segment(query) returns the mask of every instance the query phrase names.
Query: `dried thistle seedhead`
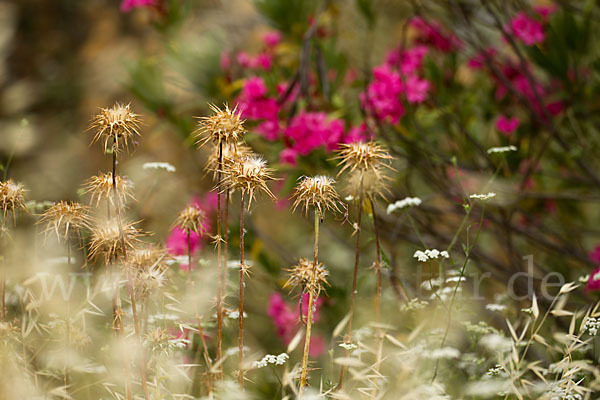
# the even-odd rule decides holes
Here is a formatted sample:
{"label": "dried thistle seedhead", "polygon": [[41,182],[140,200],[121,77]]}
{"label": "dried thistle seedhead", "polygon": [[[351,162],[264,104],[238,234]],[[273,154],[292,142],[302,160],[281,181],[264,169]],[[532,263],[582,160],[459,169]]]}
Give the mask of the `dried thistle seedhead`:
{"label": "dried thistle seedhead", "polygon": [[243,125],[244,123],[239,112],[238,113],[235,107],[232,111],[226,104],[223,110],[212,104],[209,106],[214,113],[212,116],[199,118],[198,129],[194,134],[197,139],[197,143],[201,146],[209,142],[214,143],[218,148],[221,144],[224,145],[237,146],[240,141],[242,141],[246,131]]}
{"label": "dried thistle seedhead", "polygon": [[135,144],[134,140],[135,136],[141,136],[138,130],[140,122],[138,115],[132,112],[129,105],[124,105],[117,103],[111,108],[101,108],[101,112],[93,118],[91,125],[89,129],[95,129],[96,131],[91,143],[102,141],[105,153],[110,147],[115,151],[119,151],[124,148],[129,150],[129,141]]}
{"label": "dried thistle seedhead", "polygon": [[73,324],[69,324],[68,327],[66,323],[62,322],[58,327],[58,334],[62,337],[69,337],[69,345],[75,346],[74,347],[79,350],[82,350],[89,346],[92,342],[90,337],[84,330]]}
{"label": "dried thistle seedhead", "polygon": [[[91,193],[91,204],[97,207],[101,200],[108,200],[113,207],[115,207],[115,197],[113,189],[112,173],[101,173],[97,176],[93,176],[87,180],[84,184],[85,193]],[[132,184],[130,180],[124,176],[116,175],[115,178],[115,184],[118,204],[123,205],[130,199],[135,200],[132,194]]]}
{"label": "dried thistle seedhead", "polygon": [[24,200],[25,190],[23,185],[19,183],[16,183],[11,179],[4,182],[0,182],[0,205],[5,219],[9,212],[13,214],[13,220],[16,220],[16,212],[20,210],[26,211],[26,208]]}
{"label": "dried thistle seedhead", "polygon": [[361,197],[374,199],[379,196],[386,200],[386,193],[389,193],[389,187],[388,183],[390,179],[385,173],[378,168],[371,168],[373,169],[361,170],[357,169],[350,173],[347,177],[346,191],[357,199]]}
{"label": "dried thistle seedhead", "polygon": [[164,285],[166,281],[166,269],[163,269],[157,266],[152,266],[149,268],[138,270],[134,279],[135,298],[143,299],[147,298],[154,293]]}
{"label": "dried thistle seedhead", "polygon": [[174,225],[177,226],[186,231],[193,232],[203,235],[205,234],[203,227],[206,220],[206,214],[202,210],[197,207],[193,205],[189,205],[180,212],[175,220]]}
{"label": "dried thistle seedhead", "polygon": [[[132,249],[135,244],[139,242],[139,238],[143,233],[136,228],[134,223],[121,222],[121,226],[116,218],[106,221],[99,225],[92,228],[92,235],[90,243],[90,252],[89,256],[92,260],[96,260],[99,256],[103,256],[106,263],[113,259],[123,256],[123,243],[126,250]],[[123,237],[121,239],[121,232]]]}
{"label": "dried thistle seedhead", "polygon": [[76,202],[71,202],[61,201],[56,203],[43,213],[39,222],[40,223],[45,223],[46,225],[45,233],[55,232],[58,237],[67,240],[71,229],[79,230],[85,228],[89,228],[91,220],[89,214],[89,208]]}
{"label": "dried thistle seedhead", "polygon": [[248,195],[248,208],[250,208],[251,203],[255,196],[256,191],[262,191],[275,201],[275,197],[268,187],[266,181],[275,179],[271,176],[272,170],[267,167],[267,163],[262,157],[255,155],[247,155],[242,158],[232,161],[225,166],[224,173],[223,188],[231,190],[239,190],[242,196]]}
{"label": "dried thistle seedhead", "polygon": [[356,142],[340,145],[340,150],[336,159],[340,160],[338,165],[342,165],[342,167],[338,174],[338,176],[348,169],[351,172],[356,169],[363,170],[367,170],[371,169],[375,170],[379,170],[384,166],[390,166],[386,163],[393,159],[387,152],[384,147],[373,141],[369,142]]}
{"label": "dried thistle seedhead", "polygon": [[140,247],[128,252],[127,257],[126,266],[136,271],[144,271],[153,268],[157,268],[160,270],[167,270],[167,265],[166,261],[170,259],[168,252],[164,248],[153,245],[145,245],[147,246]]}
{"label": "dried thistle seedhead", "polygon": [[310,292],[317,293],[323,290],[324,286],[329,284],[327,280],[329,273],[322,263],[317,264],[316,268],[314,268],[314,262],[310,262],[306,259],[302,257],[297,264],[286,270],[289,272],[289,277],[283,287],[299,288],[301,292]]}
{"label": "dried thistle seedhead", "polygon": [[[222,166],[227,165],[231,163],[252,153],[251,149],[247,146],[241,143],[234,146],[229,144],[223,145],[222,150]],[[219,147],[215,146],[208,160],[205,170],[213,173],[213,180],[216,180],[216,175],[219,169]]]}
{"label": "dried thistle seedhead", "polygon": [[300,177],[301,181],[297,186],[293,196],[294,200],[293,207],[294,212],[300,204],[307,215],[309,207],[315,207],[322,216],[325,210],[340,211],[338,207],[339,197],[334,187],[335,180],[326,176],[305,177]]}

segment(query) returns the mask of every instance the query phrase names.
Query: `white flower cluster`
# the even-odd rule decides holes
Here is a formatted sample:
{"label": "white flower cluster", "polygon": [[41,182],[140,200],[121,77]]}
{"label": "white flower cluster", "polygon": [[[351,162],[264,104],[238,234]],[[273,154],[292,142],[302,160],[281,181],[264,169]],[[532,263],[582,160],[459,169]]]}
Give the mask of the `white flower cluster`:
{"label": "white flower cluster", "polygon": [[394,203],[389,204],[387,208],[387,214],[390,214],[399,209],[412,206],[419,206],[422,202],[423,201],[419,198],[415,197],[406,197],[405,199],[399,200]]}
{"label": "white flower cluster", "polygon": [[504,367],[498,364],[496,364],[496,366],[492,368],[489,369],[486,373],[487,376],[496,377],[494,376],[507,377],[508,375],[505,371]]}
{"label": "white flower cluster", "polygon": [[506,310],[506,305],[491,303],[493,304],[487,304],[485,307],[487,310],[495,312],[501,312]]}
{"label": "white flower cluster", "polygon": [[282,353],[278,355],[272,355],[268,354],[263,357],[260,361],[256,361],[253,363],[253,367],[256,368],[261,368],[265,367],[269,364],[282,365],[289,359],[289,357],[286,353]]}
{"label": "white flower cluster", "polygon": [[143,169],[162,169],[167,171],[168,172],[175,172],[176,168],[172,165],[168,163],[164,162],[148,162],[143,164]]}
{"label": "white flower cluster", "polygon": [[476,199],[484,201],[492,198],[496,196],[496,193],[492,192],[490,192],[486,194],[471,194],[469,197],[472,199]]}
{"label": "white flower cluster", "polygon": [[352,343],[347,343],[343,342],[345,343],[341,343],[338,345],[348,351],[353,350],[357,348],[357,345],[356,345]]}
{"label": "white flower cluster", "polygon": [[574,393],[567,388],[561,387],[557,385],[553,385],[552,389],[548,393],[550,400],[583,400],[582,394]]}
{"label": "white flower cluster", "polygon": [[600,319],[599,319],[591,317],[586,320],[583,330],[588,332],[588,334],[592,336],[596,336],[598,333],[600,329]]}
{"label": "white flower cluster", "polygon": [[517,147],[513,145],[508,145],[510,146],[494,147],[493,147],[487,150],[488,155],[489,154],[496,153],[501,153],[513,151],[517,151]]}
{"label": "white flower cluster", "polygon": [[426,249],[425,251],[417,250],[413,255],[414,258],[418,258],[416,259],[421,262],[426,262],[430,259],[436,259],[439,257],[449,258],[449,253],[446,251],[440,251],[436,249]]}

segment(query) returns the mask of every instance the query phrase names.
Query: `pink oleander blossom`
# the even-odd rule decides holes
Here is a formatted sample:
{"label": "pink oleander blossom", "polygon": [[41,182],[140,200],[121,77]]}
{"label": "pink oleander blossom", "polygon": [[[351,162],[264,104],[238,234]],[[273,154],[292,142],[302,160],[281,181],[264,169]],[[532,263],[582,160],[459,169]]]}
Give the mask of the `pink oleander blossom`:
{"label": "pink oleander blossom", "polygon": [[542,17],[543,21],[547,21],[550,16],[551,15],[557,11],[557,6],[553,4],[551,5],[547,5],[533,6],[533,10]]}
{"label": "pink oleander blossom", "polygon": [[513,134],[518,128],[520,124],[519,118],[515,117],[508,118],[501,114],[497,120],[495,125],[497,130],[505,136],[509,136]]}
{"label": "pink oleander blossom", "polygon": [[427,47],[422,45],[418,45],[414,47],[407,49],[403,52],[399,49],[390,51],[386,56],[386,64],[387,64],[393,67],[399,68],[400,72],[405,75],[410,75],[414,74],[422,68],[424,59],[428,51]]}
{"label": "pink oleander blossom", "polygon": [[403,89],[402,80],[398,72],[392,70],[388,64],[373,68],[373,80],[368,86],[366,92],[360,94],[360,98],[362,105],[373,112],[376,118],[380,120],[396,124],[404,114],[404,108],[400,100],[400,95]]}
{"label": "pink oleander blossom", "polygon": [[284,148],[280,153],[279,157],[280,163],[284,164],[288,164],[294,166],[298,165],[297,164],[297,159],[299,155],[297,151],[295,149],[289,148]]}
{"label": "pink oleander blossom", "polygon": [[270,70],[272,66],[272,57],[270,54],[264,53],[260,53],[262,54],[259,54],[255,57],[253,67],[256,68],[261,68],[266,71]]}
{"label": "pink oleander blossom", "polygon": [[281,42],[282,38],[282,36],[280,32],[276,31],[270,31],[265,33],[262,37],[263,42],[266,46],[271,48],[276,46]]}
{"label": "pink oleander blossom", "polygon": [[291,147],[301,155],[305,156],[315,149],[323,147],[328,151],[332,151],[336,149],[342,138],[344,131],[344,121],[337,119],[328,119],[327,115],[323,112],[308,112],[302,111],[294,116],[284,133],[287,139],[291,140],[293,144]]}
{"label": "pink oleander blossom", "polygon": [[520,12],[510,21],[510,25],[507,30],[525,45],[530,46],[543,43],[545,36],[543,25],[537,20],[528,15],[524,12]]}
{"label": "pink oleander blossom", "polygon": [[280,123],[278,119],[279,106],[276,100],[267,96],[268,89],[262,78],[254,76],[246,79],[241,93],[235,101],[238,110],[244,119],[260,122],[254,130],[268,140],[273,141],[277,139],[281,130]]}
{"label": "pink oleander blossom", "polygon": [[462,43],[458,37],[448,32],[436,21],[427,21],[421,17],[416,17],[411,20],[410,25],[417,30],[418,33],[417,42],[420,43],[432,46],[443,52],[453,52],[462,48]]}
{"label": "pink oleander blossom", "polygon": [[154,6],[156,2],[156,0],[123,0],[120,5],[120,8],[121,12],[125,13],[130,11],[135,8],[148,7]]}
{"label": "pink oleander blossom", "polygon": [[588,291],[600,291],[600,267],[599,267],[595,269],[594,269],[588,280],[585,290]]}
{"label": "pink oleander blossom", "polygon": [[363,121],[360,125],[351,127],[343,138],[343,142],[346,143],[365,142],[372,139],[372,135],[368,131],[367,125]]}
{"label": "pink oleander blossom", "polygon": [[589,255],[590,260],[592,261],[599,266],[600,266],[600,245],[599,245],[594,248],[594,249]]}
{"label": "pink oleander blossom", "polygon": [[489,48],[478,53],[468,61],[468,66],[473,69],[479,69],[483,68],[486,64],[486,54],[492,61],[498,51],[494,48]]}
{"label": "pink oleander blossom", "polygon": [[424,101],[427,97],[428,92],[430,88],[430,83],[425,79],[421,79],[416,76],[410,76],[405,80],[406,90],[406,96],[409,103],[419,103]]}
{"label": "pink oleander blossom", "polygon": [[[270,298],[267,313],[271,318],[277,333],[286,345],[291,341],[302,326],[299,320],[299,305],[295,305],[294,309],[283,299],[282,295],[278,293],[273,293]],[[317,335],[311,337],[309,353],[313,357],[317,357],[325,351],[325,343],[323,338]],[[319,321],[319,309],[322,303],[322,298],[318,298],[315,304],[315,311],[313,314],[313,322]],[[302,305],[304,318],[307,318],[308,310],[309,295],[304,293]]]}

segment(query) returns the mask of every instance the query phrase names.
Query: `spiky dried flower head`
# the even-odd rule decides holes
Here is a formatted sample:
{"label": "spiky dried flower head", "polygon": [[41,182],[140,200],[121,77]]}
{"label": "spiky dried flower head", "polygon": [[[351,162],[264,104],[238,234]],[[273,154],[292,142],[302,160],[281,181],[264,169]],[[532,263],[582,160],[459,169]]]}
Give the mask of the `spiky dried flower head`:
{"label": "spiky dried flower head", "polygon": [[131,111],[129,104],[125,105],[117,103],[111,108],[101,108],[99,113],[93,119],[90,128],[96,131],[91,143],[102,141],[105,153],[110,147],[115,151],[119,151],[124,148],[129,150],[129,143],[135,144],[135,136],[141,136],[138,130],[140,122],[139,116]]}
{"label": "spiky dried flower head", "polygon": [[323,290],[324,286],[329,284],[327,280],[329,273],[322,263],[317,264],[316,269],[314,266],[314,262],[310,262],[306,259],[302,257],[297,264],[286,270],[289,272],[289,279],[285,282],[284,287],[299,288],[301,292],[310,292],[317,293]]}
{"label": "spiky dried flower head", "polygon": [[378,196],[386,199],[386,193],[389,193],[389,187],[388,183],[391,179],[378,167],[365,170],[355,170],[346,176],[346,184],[345,191],[351,195],[356,199],[361,197],[373,199]]}
{"label": "spiky dried flower head", "polygon": [[25,197],[25,190],[23,185],[19,183],[16,183],[11,179],[4,182],[0,182],[0,205],[5,219],[8,213],[12,213],[14,221],[16,218],[16,212],[20,210],[26,211],[26,206],[24,201]]}
{"label": "spiky dried flower head", "polygon": [[329,177],[320,175],[320,176],[309,177],[305,176],[300,178],[300,182],[297,186],[293,198],[294,198],[293,209],[295,211],[297,207],[301,205],[307,215],[309,207],[315,207],[322,216],[325,210],[340,211],[338,207],[339,197],[334,187],[335,180]]}
{"label": "spiky dried flower head", "polygon": [[49,208],[42,214],[41,219],[37,222],[46,224],[45,233],[55,232],[58,237],[67,240],[72,229],[78,230],[90,227],[91,219],[89,215],[89,208],[76,202],[61,201],[56,203]]}
{"label": "spiky dried flower head", "polygon": [[90,244],[90,252],[89,256],[92,260],[96,260],[99,256],[103,256],[106,263],[113,259],[123,256],[124,244],[125,250],[129,250],[133,248],[135,244],[139,242],[139,238],[143,233],[135,227],[135,223],[119,222],[117,218],[105,221],[92,229],[92,234]]}
{"label": "spiky dried flower head", "polygon": [[135,273],[134,284],[135,294],[136,298],[144,299],[147,298],[154,293],[166,283],[166,269],[162,269],[158,266],[155,265],[145,269],[139,270]]}
{"label": "spiky dried flower head", "polygon": [[194,205],[187,205],[178,215],[174,223],[174,226],[177,226],[186,231],[193,232],[203,235],[205,233],[203,228],[206,221],[206,215],[203,210]]}
{"label": "spiky dried flower head", "polygon": [[141,247],[137,247],[131,251],[128,251],[126,265],[136,271],[143,271],[152,268],[157,268],[161,270],[167,270],[167,261],[171,259],[171,258],[165,248],[150,244],[151,245],[145,245]]}
{"label": "spiky dried flower head", "polygon": [[246,131],[244,127],[244,120],[241,119],[241,115],[235,107],[232,111],[226,104],[223,110],[211,104],[210,107],[214,114],[210,116],[199,118],[198,128],[195,134],[198,144],[202,146],[210,141],[217,146],[224,145],[237,146],[240,141],[242,141]]}
{"label": "spiky dried flower head", "polygon": [[242,196],[248,195],[248,208],[250,208],[251,203],[254,198],[257,191],[261,191],[267,194],[271,199],[276,200],[275,196],[268,187],[266,182],[274,179],[271,174],[272,170],[267,167],[267,163],[261,156],[255,155],[247,155],[228,163],[225,167],[224,172],[223,188],[231,190],[239,190]]}
{"label": "spiky dried flower head", "polygon": [[[226,144],[222,146],[222,167],[239,159],[251,154],[252,152],[250,148],[242,143],[238,143],[240,144],[234,145]],[[213,172],[213,180],[216,180],[216,175],[219,170],[219,147],[215,146],[212,151],[208,159],[205,169],[208,172]]]}
{"label": "spiky dried flower head", "polygon": [[[112,173],[101,173],[97,176],[93,176],[86,181],[83,186],[86,194],[91,193],[91,204],[97,207],[101,200],[108,200],[113,207],[115,207],[115,192],[113,188]],[[115,180],[116,196],[119,204],[122,205],[126,203],[128,199],[135,200],[132,194],[132,183],[126,176],[116,175]]]}
{"label": "spiky dried flower head", "polygon": [[362,170],[378,170],[384,166],[389,166],[388,162],[392,160],[392,156],[388,154],[385,148],[374,141],[364,142],[356,142],[345,144],[341,144],[336,159],[340,160],[338,165],[342,165],[342,167],[338,174],[338,176],[346,170],[352,172],[357,169]]}

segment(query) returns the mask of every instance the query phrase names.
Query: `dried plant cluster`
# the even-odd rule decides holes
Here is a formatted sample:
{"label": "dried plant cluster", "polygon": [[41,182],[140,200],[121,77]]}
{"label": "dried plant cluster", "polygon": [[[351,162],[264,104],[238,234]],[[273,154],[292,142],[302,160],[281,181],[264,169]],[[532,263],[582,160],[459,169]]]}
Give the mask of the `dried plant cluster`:
{"label": "dried plant cluster", "polygon": [[[0,323],[0,398],[110,398],[121,399],[206,398],[210,399],[255,398],[264,392],[260,379],[277,386],[275,398],[372,399],[447,399],[451,398],[558,399],[591,399],[593,391],[600,389],[600,372],[590,363],[581,361],[581,354],[591,353],[600,330],[600,304],[569,310],[568,296],[578,287],[572,283],[563,285],[554,300],[542,307],[536,299],[519,316],[504,314],[508,325],[505,333],[483,322],[457,322],[459,313],[472,316],[479,312],[464,294],[469,290],[467,270],[482,226],[484,208],[468,203],[465,225],[474,209],[482,210],[479,224],[456,234],[468,237],[461,256],[454,248],[418,250],[411,262],[431,263],[436,276],[420,283],[426,295],[409,299],[401,283],[410,278],[388,271],[399,284],[394,288],[403,301],[386,304],[379,225],[386,217],[378,211],[394,160],[383,145],[372,141],[342,145],[338,152],[339,178],[347,183],[354,206],[342,219],[352,221],[352,230],[335,219],[347,208],[337,193],[335,179],[322,175],[300,177],[293,193],[291,211],[314,217],[312,251],[284,270],[288,278],[280,285],[297,293],[295,314],[281,306],[274,318],[286,319],[291,333],[286,354],[258,356],[257,326],[262,324],[256,308],[245,306],[247,292],[258,298],[262,271],[254,273],[256,241],[247,257],[246,235],[249,211],[277,199],[269,186],[278,174],[243,141],[246,129],[237,109],[212,107],[213,115],[201,118],[196,134],[200,144],[211,146],[205,169],[212,172],[218,198],[215,249],[208,245],[201,253],[193,253],[192,234],[207,237],[212,215],[195,202],[174,215],[170,228],[184,232],[186,248],[174,257],[163,243],[152,243],[154,236],[142,231],[144,221],[134,222],[132,183],[117,172],[118,159],[139,134],[140,118],[127,106],[118,105],[101,111],[93,120],[93,143],[100,141],[112,157],[112,171],[88,179],[84,184],[89,206],[71,200],[42,205],[43,212],[31,212],[31,218],[44,226],[43,236],[54,235],[67,245],[69,271],[90,270],[90,276],[77,299],[43,299],[44,286],[36,287],[29,280],[8,283],[2,273],[2,311]],[[328,333],[330,363],[317,365],[313,353],[318,347],[319,309],[324,291],[348,291],[350,304],[339,304],[335,330]],[[9,231],[25,209],[24,186],[10,180],[0,183],[3,229]],[[354,234],[354,262],[352,278],[329,251],[331,235],[322,232],[323,224],[341,225],[347,240]],[[565,318],[564,332],[541,336],[550,315]],[[449,387],[458,372],[475,378],[460,390]],[[411,198],[392,207],[407,213],[422,202]],[[504,310],[501,298],[487,309],[494,313]],[[358,293],[359,275],[370,282]],[[546,352],[547,357],[532,361],[533,352]],[[239,277],[229,277],[228,270],[239,267]],[[232,216],[239,217],[239,234],[229,228],[238,226]],[[471,202],[489,200],[487,196],[474,196]],[[60,315],[44,311],[45,303]],[[186,265],[186,274],[176,267]]]}

